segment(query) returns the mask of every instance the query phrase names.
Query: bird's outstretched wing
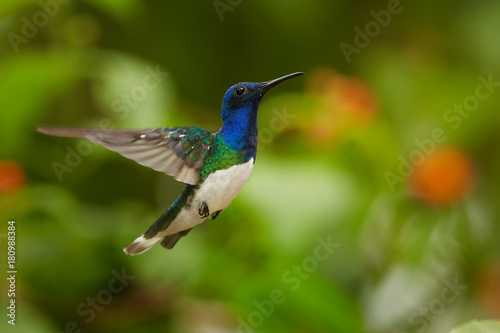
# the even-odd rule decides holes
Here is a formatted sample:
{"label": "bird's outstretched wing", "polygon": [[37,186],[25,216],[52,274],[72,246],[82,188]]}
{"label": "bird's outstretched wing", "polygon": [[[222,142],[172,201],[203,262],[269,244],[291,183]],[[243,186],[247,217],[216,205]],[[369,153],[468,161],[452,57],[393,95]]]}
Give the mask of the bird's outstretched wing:
{"label": "bird's outstretched wing", "polygon": [[84,137],[90,141],[101,145],[143,165],[172,176],[177,180],[194,186],[198,183],[201,167],[208,151],[217,134],[198,127],[170,127],[154,129],[137,130],[95,129],[82,129],[47,127],[37,127],[38,132],[50,135],[66,137]]}

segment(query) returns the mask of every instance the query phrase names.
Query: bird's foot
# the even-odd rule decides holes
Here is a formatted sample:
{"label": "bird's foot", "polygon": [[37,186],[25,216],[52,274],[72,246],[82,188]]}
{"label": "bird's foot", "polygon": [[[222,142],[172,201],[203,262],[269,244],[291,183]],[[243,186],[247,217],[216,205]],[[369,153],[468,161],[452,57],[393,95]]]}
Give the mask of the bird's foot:
{"label": "bird's foot", "polygon": [[218,216],[222,211],[223,210],[219,210],[215,212],[211,215],[211,219],[213,220],[218,217]]}
{"label": "bird's foot", "polygon": [[200,217],[205,218],[209,216],[210,214],[208,206],[206,203],[207,202],[202,202],[202,203],[199,208],[199,213]]}

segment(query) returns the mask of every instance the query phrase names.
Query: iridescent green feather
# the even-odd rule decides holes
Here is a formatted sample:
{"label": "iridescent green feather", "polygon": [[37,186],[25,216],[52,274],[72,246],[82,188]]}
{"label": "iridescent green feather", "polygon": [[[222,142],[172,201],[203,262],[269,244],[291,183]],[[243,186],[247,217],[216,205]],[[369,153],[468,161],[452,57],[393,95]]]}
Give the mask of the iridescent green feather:
{"label": "iridescent green feather", "polygon": [[223,137],[219,135],[215,138],[214,142],[209,150],[205,154],[204,159],[205,159],[201,169],[199,183],[203,183],[204,180],[212,173],[218,170],[223,170],[235,165],[238,165],[246,162],[246,156],[245,152],[234,150],[227,146]]}

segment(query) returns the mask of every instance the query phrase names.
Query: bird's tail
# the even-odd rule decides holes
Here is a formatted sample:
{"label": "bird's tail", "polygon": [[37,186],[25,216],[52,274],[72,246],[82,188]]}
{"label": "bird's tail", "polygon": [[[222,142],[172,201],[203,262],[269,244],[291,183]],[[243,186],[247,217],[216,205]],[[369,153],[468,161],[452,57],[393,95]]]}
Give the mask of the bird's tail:
{"label": "bird's tail", "polygon": [[124,249],[124,253],[131,255],[136,255],[141,254],[146,251],[150,248],[155,244],[163,239],[166,235],[158,235],[162,230],[166,230],[175,218],[177,214],[178,209],[176,205],[174,204],[157,219],[144,234],[137,238],[129,245]]}
{"label": "bird's tail", "polygon": [[191,229],[187,229],[174,234],[165,236],[165,237],[161,236],[157,236],[149,239],[145,238],[145,235],[142,235],[135,240],[128,246],[124,250],[125,253],[131,255],[136,255],[141,254],[146,251],[150,248],[155,244],[161,240],[161,244],[164,248],[168,249],[172,249],[177,242],[183,237],[188,234]]}
{"label": "bird's tail", "polygon": [[185,230],[172,234],[165,234],[165,231],[176,218],[179,213],[190,197],[195,186],[187,184],[179,197],[169,209],[162,214],[150,227],[145,233],[136,239],[129,245],[124,250],[125,253],[131,255],[137,255],[146,251],[159,241],[162,241],[161,245],[169,250],[176,244],[179,239],[187,234],[190,229]]}
{"label": "bird's tail", "polygon": [[141,254],[146,251],[153,246],[153,245],[162,240],[165,237],[159,236],[153,237],[148,239],[144,237],[146,235],[142,235],[136,239],[129,245],[125,248],[124,247],[124,252],[129,255],[136,255]]}

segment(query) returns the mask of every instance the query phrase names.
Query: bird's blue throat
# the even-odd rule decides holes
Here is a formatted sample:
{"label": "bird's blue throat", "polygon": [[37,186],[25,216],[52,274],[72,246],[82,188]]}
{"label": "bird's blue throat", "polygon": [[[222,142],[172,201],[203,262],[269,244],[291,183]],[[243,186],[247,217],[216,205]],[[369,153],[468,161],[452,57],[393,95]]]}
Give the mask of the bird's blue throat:
{"label": "bird's blue throat", "polygon": [[248,158],[252,157],[255,159],[256,155],[257,141],[257,136],[258,132],[257,127],[257,113],[258,103],[245,106],[232,111],[223,112],[223,117],[224,123],[218,134],[223,136],[226,145],[230,148],[239,151],[248,151],[249,155]]}

